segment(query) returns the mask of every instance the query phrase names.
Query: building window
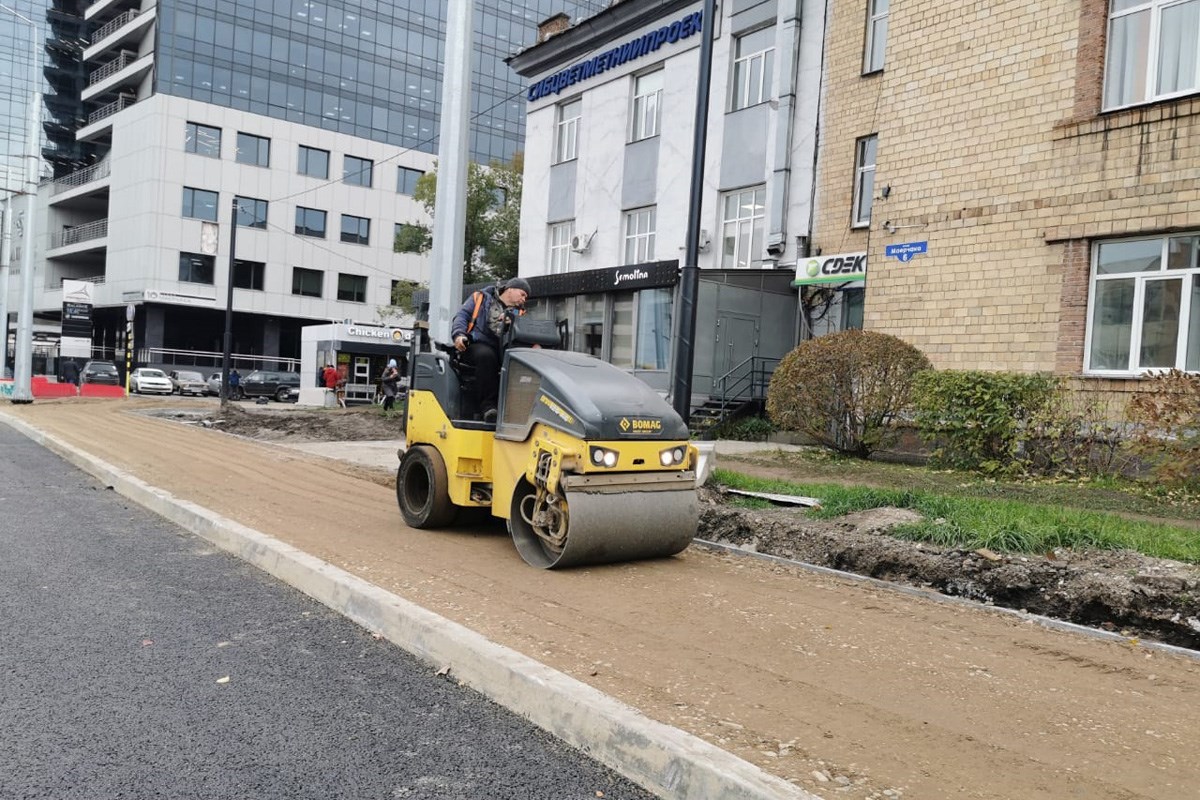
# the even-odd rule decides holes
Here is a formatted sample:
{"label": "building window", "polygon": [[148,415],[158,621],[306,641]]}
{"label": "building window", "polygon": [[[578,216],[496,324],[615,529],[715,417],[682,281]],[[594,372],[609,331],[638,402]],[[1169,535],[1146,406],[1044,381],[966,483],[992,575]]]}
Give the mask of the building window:
{"label": "building window", "polygon": [[1107,60],[1105,72],[1104,106],[1108,109],[1200,91],[1200,0],[1111,0],[1107,41]]}
{"label": "building window", "polygon": [[578,154],[578,139],[579,125],[582,109],[582,102],[579,98],[575,100],[558,106],[556,130],[555,164],[575,159]]}
{"label": "building window", "polygon": [[733,66],[732,91],[730,110],[734,111],[764,102],[772,98],[772,84],[774,28],[768,27],[739,36],[735,38],[735,58]]}
{"label": "building window", "polygon": [[655,231],[656,225],[656,207],[650,207],[626,212],[625,217],[624,264],[644,263],[653,260],[654,256]]}
{"label": "building window", "polygon": [[179,281],[211,285],[214,284],[215,262],[215,256],[185,252],[181,252],[179,260]]}
{"label": "building window", "polygon": [[235,198],[238,210],[237,217],[237,225],[246,227],[266,230],[267,226],[268,201],[240,196]]}
{"label": "building window", "polygon": [[236,162],[263,167],[269,167],[270,139],[240,132],[237,137]]}
{"label": "building window", "polygon": [[862,227],[870,225],[873,199],[873,188],[876,164],[877,146],[877,134],[858,139],[856,145],[855,168],[855,178],[853,198],[852,227]]}
{"label": "building window", "polygon": [[323,271],[308,269],[299,267],[293,267],[292,294],[297,295],[318,298],[322,297]]}
{"label": "building window", "polygon": [[570,271],[571,244],[575,234],[574,220],[551,225],[549,231],[549,274],[562,274]]}
{"label": "building window", "polygon": [[765,215],[765,187],[760,186],[729,193],[723,196],[722,243],[721,269],[761,268],[764,243]]}
{"label": "building window", "polygon": [[218,193],[184,186],[183,193],[182,217],[204,220],[214,222],[218,222]]}
{"label": "building window", "polygon": [[325,239],[326,235],[326,211],[297,206],[296,210],[295,233],[299,235]]}
{"label": "building window", "polygon": [[264,287],[265,263],[236,259],[233,265],[233,276],[232,280],[234,288],[261,291]]}
{"label": "building window", "polygon": [[221,140],[221,129],[187,121],[185,136],[185,151],[209,157],[220,158]]}
{"label": "building window", "polygon": [[365,245],[369,244],[369,237],[370,219],[343,214],[341,218],[341,242]]}
{"label": "building window", "polygon": [[343,183],[370,188],[373,184],[372,176],[373,172],[373,161],[352,156],[346,155],[343,162]]}
{"label": "building window", "polygon": [[309,147],[301,145],[299,149],[298,164],[298,174],[327,180],[328,176],[330,155],[329,151]]}
{"label": "building window", "polygon": [[672,290],[663,288],[641,290],[637,294],[637,335],[634,368],[645,370],[666,370],[671,349],[672,302]]}
{"label": "building window", "polygon": [[869,0],[865,42],[863,73],[870,73],[883,70],[888,24],[889,0]]}
{"label": "building window", "polygon": [[400,253],[423,252],[431,246],[431,234],[430,230],[420,225],[409,223],[395,223],[393,237],[393,252]]}
{"label": "building window", "polygon": [[661,95],[663,86],[663,70],[660,69],[634,78],[634,88],[630,140],[635,142],[658,135],[660,130]]}
{"label": "building window", "polygon": [[1093,249],[1086,365],[1090,373],[1139,373],[1147,370],[1175,368],[1192,372],[1200,371],[1200,231],[1181,235],[1100,242]]}
{"label": "building window", "polygon": [[340,301],[366,303],[367,278],[363,276],[339,273],[338,282],[337,299]]}
{"label": "building window", "polygon": [[419,170],[414,169],[401,166],[402,167],[398,167],[397,180],[397,193],[410,196],[414,195],[418,181],[425,173]]}

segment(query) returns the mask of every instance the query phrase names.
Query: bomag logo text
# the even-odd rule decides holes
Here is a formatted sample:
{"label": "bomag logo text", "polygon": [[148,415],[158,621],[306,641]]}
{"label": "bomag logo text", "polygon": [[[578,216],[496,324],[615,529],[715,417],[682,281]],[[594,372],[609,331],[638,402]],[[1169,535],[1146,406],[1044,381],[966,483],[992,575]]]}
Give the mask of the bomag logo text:
{"label": "bomag logo text", "polygon": [[542,394],[539,399],[542,404],[546,406],[549,410],[568,424],[574,424],[574,417],[557,403]]}
{"label": "bomag logo text", "polygon": [[649,433],[656,434],[661,433],[663,425],[661,419],[635,418],[622,418],[619,425],[624,433],[643,434]]}

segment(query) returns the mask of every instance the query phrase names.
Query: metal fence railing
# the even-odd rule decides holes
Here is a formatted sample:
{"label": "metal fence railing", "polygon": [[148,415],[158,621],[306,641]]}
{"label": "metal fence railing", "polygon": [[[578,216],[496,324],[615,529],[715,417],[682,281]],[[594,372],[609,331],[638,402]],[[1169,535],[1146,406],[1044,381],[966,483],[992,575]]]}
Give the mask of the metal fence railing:
{"label": "metal fence railing", "polygon": [[67,246],[106,237],[108,232],[108,219],[101,219],[81,225],[67,228],[51,236],[51,249]]}

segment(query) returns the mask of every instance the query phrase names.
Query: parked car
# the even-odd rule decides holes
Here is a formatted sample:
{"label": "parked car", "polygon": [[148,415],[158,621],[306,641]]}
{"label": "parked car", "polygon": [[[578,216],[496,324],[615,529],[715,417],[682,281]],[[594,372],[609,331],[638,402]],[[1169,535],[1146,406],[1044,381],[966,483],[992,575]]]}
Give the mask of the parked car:
{"label": "parked car", "polygon": [[135,393],[155,393],[168,395],[174,393],[174,384],[167,374],[160,369],[143,367],[133,370],[130,376],[130,392]]}
{"label": "parked car", "polygon": [[207,394],[219,397],[222,383],[222,373],[219,371],[210,374],[206,380],[207,390]]}
{"label": "parked car", "polygon": [[120,375],[114,363],[109,361],[91,360],[85,364],[80,374],[81,383],[105,384],[117,386],[121,385]]}
{"label": "parked car", "polygon": [[193,394],[197,396],[203,396],[207,391],[207,384],[203,376],[200,372],[184,370],[173,370],[168,374],[174,386],[174,392],[183,395]]}
{"label": "parked car", "polygon": [[295,372],[256,370],[241,379],[238,397],[271,397],[280,402],[287,402],[297,400],[300,381],[300,374]]}

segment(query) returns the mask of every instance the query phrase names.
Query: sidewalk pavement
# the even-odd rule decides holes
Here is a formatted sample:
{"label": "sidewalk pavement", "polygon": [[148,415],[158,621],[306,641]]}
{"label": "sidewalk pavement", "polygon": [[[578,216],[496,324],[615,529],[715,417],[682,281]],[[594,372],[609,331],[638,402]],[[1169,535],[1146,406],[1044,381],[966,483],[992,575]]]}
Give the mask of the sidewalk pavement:
{"label": "sidewalk pavement", "polygon": [[[405,445],[403,438],[391,440],[282,443],[286,447],[319,456],[337,459],[365,466],[395,471],[398,465],[398,451],[402,451]],[[715,453],[718,458],[722,455],[739,455],[758,452],[798,451],[804,448],[798,445],[770,442],[753,442],[729,440],[717,440],[715,444]]]}
{"label": "sidewalk pavement", "polygon": [[[655,720],[592,687],[312,555],[156,487],[36,427],[0,412],[1,420],[101,481],[113,490],[285,582],[432,665],[453,666],[457,679],[664,799],[673,800],[821,800],[814,795],[694,735]],[[393,469],[402,440],[292,444],[287,447],[356,463]]]}

